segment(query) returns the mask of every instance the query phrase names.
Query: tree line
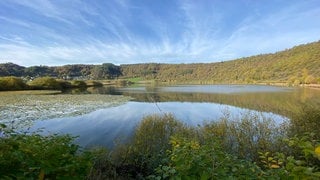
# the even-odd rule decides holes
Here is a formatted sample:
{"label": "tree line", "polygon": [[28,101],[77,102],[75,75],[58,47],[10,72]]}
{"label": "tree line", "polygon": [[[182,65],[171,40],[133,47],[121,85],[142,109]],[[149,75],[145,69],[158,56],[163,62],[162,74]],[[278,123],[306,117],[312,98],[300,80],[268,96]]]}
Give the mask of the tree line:
{"label": "tree line", "polygon": [[36,77],[45,76],[57,77],[63,79],[72,79],[76,78],[87,79],[103,79],[126,78],[140,78],[146,80],[157,80],[162,82],[177,83],[211,84],[218,83],[248,83],[271,82],[285,82],[293,85],[306,84],[311,84],[320,83],[320,41],[301,45],[286,50],[270,54],[265,54],[242,58],[234,60],[211,63],[175,64],[148,63],[142,64],[126,64],[118,66],[111,63],[105,63],[101,65],[87,65],[81,64],[58,66],[51,67],[47,66],[37,66],[25,67],[10,63],[0,64],[0,76]]}
{"label": "tree line", "polygon": [[85,80],[90,79],[110,79],[115,78],[121,75],[120,67],[115,65],[111,63],[104,63],[100,65],[89,65],[79,64],[59,66],[36,66],[26,67],[11,63],[0,64],[0,76],[6,76],[27,77],[31,78],[48,76],[51,77],[55,77],[61,79],[81,79]]}

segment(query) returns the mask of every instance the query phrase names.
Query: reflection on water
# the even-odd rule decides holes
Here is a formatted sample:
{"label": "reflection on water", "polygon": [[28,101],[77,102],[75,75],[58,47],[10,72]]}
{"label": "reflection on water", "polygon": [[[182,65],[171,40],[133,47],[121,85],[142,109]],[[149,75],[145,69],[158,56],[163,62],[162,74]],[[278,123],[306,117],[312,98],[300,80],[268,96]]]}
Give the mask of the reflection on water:
{"label": "reflection on water", "polygon": [[157,113],[172,113],[178,119],[183,121],[187,124],[192,125],[202,124],[203,120],[216,120],[222,117],[224,112],[229,112],[232,116],[236,117],[250,110],[254,112],[262,112],[262,116],[274,119],[277,122],[281,122],[286,117],[290,118],[297,114],[305,102],[312,103],[316,102],[315,106],[320,107],[319,101],[314,101],[320,98],[320,91],[316,90],[300,88],[274,87],[270,86],[240,85],[197,85],[195,86],[181,86],[159,87],[154,86],[144,87],[114,87],[110,86],[97,88],[93,87],[83,90],[75,90],[65,93],[86,93],[113,94],[129,96],[134,98],[133,102],[129,102],[123,105],[106,109],[102,109],[82,116],[46,120],[37,122],[33,128],[35,129],[43,127],[50,132],[70,133],[74,135],[79,136],[78,143],[84,146],[101,145],[112,147],[114,138],[129,137],[137,123],[146,115]]}
{"label": "reflection on water", "polygon": [[[224,112],[232,113],[230,114],[235,117],[241,116],[241,114],[248,113],[249,110],[226,105],[210,103],[173,102],[154,103],[138,102],[127,102],[129,103],[119,106],[106,109],[102,109],[85,115],[76,117],[60,118],[43,121],[39,121],[34,125],[34,129],[45,127],[46,131],[64,133],[70,133],[74,135],[79,136],[78,143],[83,146],[100,145],[112,147],[114,139],[124,137],[129,137],[134,128],[143,117],[150,114],[159,113],[172,113],[179,119],[189,125],[196,125],[201,124],[205,121],[216,120],[224,116]],[[270,113],[261,113],[262,116],[273,118],[278,122],[282,122],[283,117]]]}
{"label": "reflection on water", "polygon": [[[245,85],[194,85],[190,86],[186,85],[178,85],[180,86],[159,87],[158,87],[154,89],[150,89],[152,90],[163,92],[169,92],[190,93],[215,93],[222,94],[241,93],[264,92],[287,92],[293,90],[292,88],[287,88],[271,86]],[[150,90],[146,88],[146,91]],[[130,89],[133,90],[135,89]]]}

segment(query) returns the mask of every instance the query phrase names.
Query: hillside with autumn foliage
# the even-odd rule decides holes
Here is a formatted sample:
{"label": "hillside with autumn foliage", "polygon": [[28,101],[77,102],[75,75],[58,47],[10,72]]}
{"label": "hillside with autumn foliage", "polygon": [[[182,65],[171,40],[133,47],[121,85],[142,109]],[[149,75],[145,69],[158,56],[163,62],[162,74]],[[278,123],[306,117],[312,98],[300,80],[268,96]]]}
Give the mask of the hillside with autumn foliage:
{"label": "hillside with autumn foliage", "polygon": [[0,64],[0,76],[35,77],[48,76],[65,79],[103,79],[126,78],[138,78],[144,80],[157,80],[161,82],[180,83],[208,84],[227,83],[287,83],[292,85],[305,84],[313,84],[320,83],[320,41],[301,45],[280,52],[269,54],[265,54],[242,58],[234,60],[211,63],[177,64],[162,64],[158,63],[130,64],[118,66],[110,63],[105,63],[101,65],[87,65],[81,64],[58,66],[37,66],[25,67],[11,63]]}
{"label": "hillside with autumn foliage", "polygon": [[253,56],[229,61],[214,63],[179,64],[159,64],[155,63],[127,65],[121,65],[121,71],[124,77],[141,77],[145,79],[157,79],[161,81],[172,82],[214,83],[243,83],[266,82],[283,82],[295,84],[306,83],[304,84],[315,83],[320,83],[320,41],[317,42],[301,45],[286,50],[271,54],[266,54]]}

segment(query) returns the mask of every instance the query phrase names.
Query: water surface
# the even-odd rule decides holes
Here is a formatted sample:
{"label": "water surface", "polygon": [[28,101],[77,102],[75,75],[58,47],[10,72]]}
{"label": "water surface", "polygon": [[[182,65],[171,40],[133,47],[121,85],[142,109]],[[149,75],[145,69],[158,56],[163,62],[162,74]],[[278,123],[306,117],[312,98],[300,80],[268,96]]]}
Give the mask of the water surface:
{"label": "water surface", "polygon": [[272,113],[258,113],[258,112],[221,104],[209,103],[181,102],[162,102],[158,103],[140,102],[129,102],[125,104],[115,107],[98,110],[82,116],[59,118],[42,121],[38,121],[34,126],[33,129],[45,128],[46,132],[57,133],[70,133],[79,137],[77,141],[81,146],[89,146],[100,145],[110,147],[114,146],[114,140],[120,138],[126,138],[130,136],[136,126],[141,120],[145,116],[152,114],[157,114],[172,113],[177,119],[181,120],[186,124],[193,126],[200,125],[205,121],[217,120],[223,117],[229,112],[234,119],[236,119],[247,113],[256,113],[260,116],[271,118],[280,123],[286,118]]}
{"label": "water surface", "polygon": [[214,121],[219,119],[229,112],[234,119],[239,119],[243,114],[250,113],[258,113],[261,118],[271,118],[280,123],[295,112],[299,108],[301,103],[308,102],[320,97],[320,92],[316,90],[297,88],[267,86],[245,85],[201,85],[185,86],[181,85],[179,86],[157,87],[158,86],[140,87],[130,87],[120,88],[114,87],[92,88],[87,89],[84,93],[115,94],[133,97],[132,101],[116,107],[101,109],[81,116],[51,119],[42,121],[37,121],[33,129],[44,127],[49,132],[70,133],[79,137],[77,142],[83,146],[88,146],[99,145],[112,147],[115,139],[129,137],[135,128],[144,116],[152,114],[158,114],[171,113],[178,119],[189,125],[195,126],[201,124],[205,121]]}

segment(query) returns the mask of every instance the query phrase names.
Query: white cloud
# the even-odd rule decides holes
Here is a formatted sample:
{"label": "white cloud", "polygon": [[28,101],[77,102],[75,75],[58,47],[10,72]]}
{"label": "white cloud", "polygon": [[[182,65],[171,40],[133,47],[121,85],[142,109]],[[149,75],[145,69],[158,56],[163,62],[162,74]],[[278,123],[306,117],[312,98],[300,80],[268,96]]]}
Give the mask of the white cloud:
{"label": "white cloud", "polygon": [[2,16],[0,16],[0,20],[3,20],[13,24],[29,28],[31,27],[30,24],[24,21],[19,20],[17,19],[9,18]]}
{"label": "white cloud", "polygon": [[[174,17],[177,22],[170,22],[166,19],[153,13],[151,8],[134,6],[133,1],[122,0],[108,3],[104,6],[86,1],[76,0],[72,3],[62,4],[55,1],[43,0],[28,1],[24,0],[13,0],[9,2],[31,9],[49,19],[43,19],[46,21],[52,19],[61,22],[60,26],[42,24],[31,19],[18,19],[18,17],[0,15],[0,20],[5,22],[18,29],[17,34],[9,32],[5,35],[0,35],[0,47],[1,61],[12,61],[24,65],[35,65],[44,64],[53,65],[77,63],[101,63],[106,61],[118,64],[123,63],[146,62],[152,61],[165,62],[207,62],[224,60],[263,53],[278,51],[299,44],[314,41],[320,39],[320,21],[313,21],[320,18],[320,6],[309,7],[307,2],[296,4],[268,14],[264,14],[256,10],[228,29],[225,29],[226,14],[215,6],[215,2],[207,4],[191,1],[180,1],[175,9],[180,16]],[[133,29],[132,24],[139,26],[151,34],[150,36],[139,34]],[[142,18],[138,23],[135,14],[138,10]],[[305,7],[302,11],[300,7]]]}

